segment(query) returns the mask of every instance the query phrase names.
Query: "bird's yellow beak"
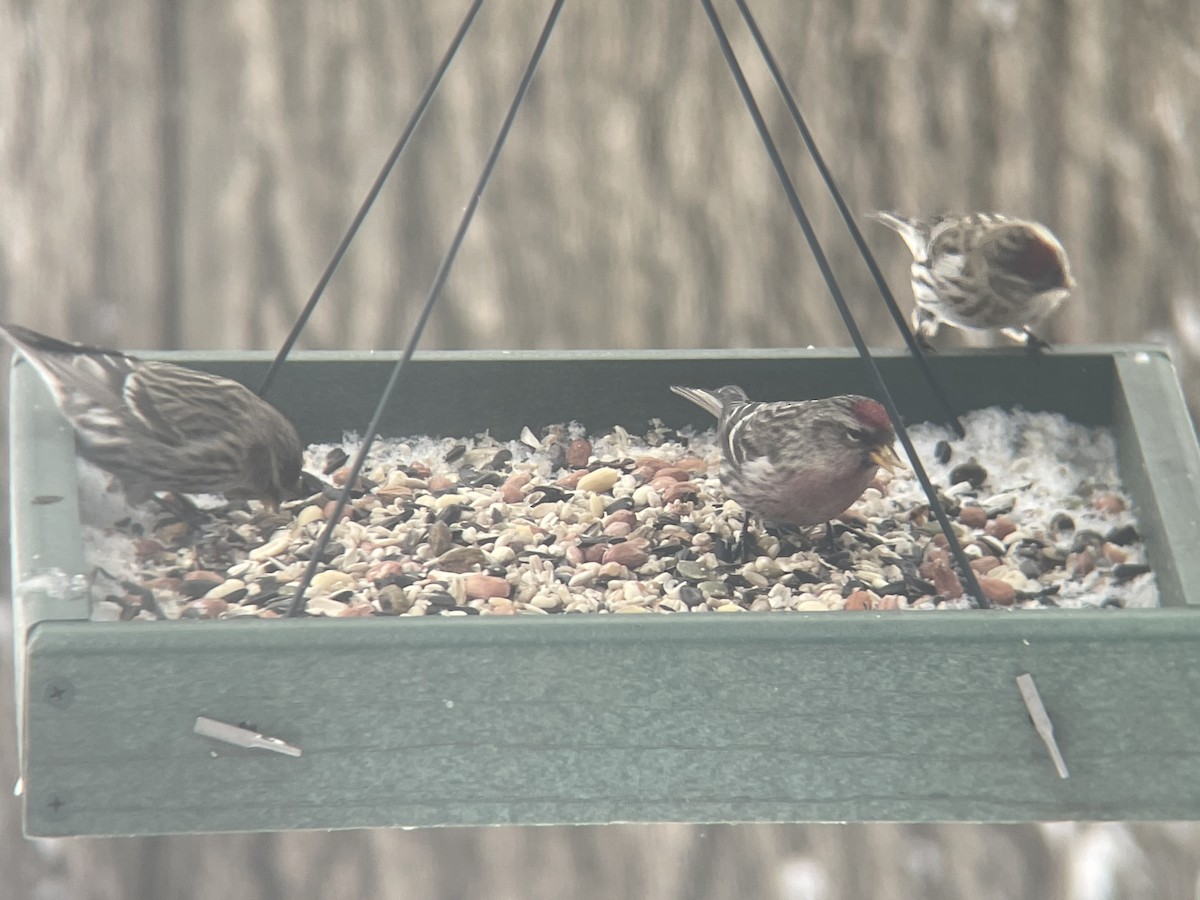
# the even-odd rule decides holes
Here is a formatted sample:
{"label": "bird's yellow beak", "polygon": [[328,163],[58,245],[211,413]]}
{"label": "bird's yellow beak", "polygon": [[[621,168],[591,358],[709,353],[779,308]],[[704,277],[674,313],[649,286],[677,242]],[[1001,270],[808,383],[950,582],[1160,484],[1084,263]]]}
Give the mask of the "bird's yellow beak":
{"label": "bird's yellow beak", "polygon": [[903,463],[897,455],[891,445],[885,445],[874,450],[869,454],[871,461],[890,472],[899,469],[905,468]]}

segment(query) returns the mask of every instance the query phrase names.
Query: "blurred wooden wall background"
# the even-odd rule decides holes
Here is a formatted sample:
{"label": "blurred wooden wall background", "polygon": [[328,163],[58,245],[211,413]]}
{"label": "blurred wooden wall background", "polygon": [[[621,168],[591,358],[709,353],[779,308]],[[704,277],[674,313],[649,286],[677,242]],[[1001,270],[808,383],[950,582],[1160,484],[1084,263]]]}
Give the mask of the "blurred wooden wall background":
{"label": "blurred wooden wall background", "polygon": [[[130,347],[274,347],[303,303],[447,44],[468,2],[307,0],[286,6],[261,0],[57,3],[7,2],[0,14],[0,179],[0,314],[61,335]],[[1041,218],[1067,245],[1081,286],[1052,329],[1059,340],[1108,342],[1171,334],[1189,354],[1200,350],[1200,162],[1200,11],[1191,0],[916,0],[824,0],[760,3],[756,13],[854,210],[994,209]],[[424,342],[427,347],[696,347],[848,343],[697,1],[568,4]],[[507,0],[488,3],[392,181],[333,283],[304,345],[389,349],[402,344],[478,173],[550,3]],[[718,5],[834,262],[875,344],[899,342],[808,162],[732,2]],[[864,224],[901,301],[909,305],[904,248],[890,232]]]}
{"label": "blurred wooden wall background", "polygon": [[[134,348],[274,348],[311,289],[466,9],[468,0],[336,0],[0,2],[0,316],[74,339]],[[1080,286],[1050,333],[1069,342],[1163,340],[1173,344],[1195,398],[1200,339],[1200,9],[1193,0],[759,0],[752,4],[853,209],[989,209],[1034,216],[1053,226],[1068,247]],[[697,2],[662,0],[655,3],[568,3],[432,323],[424,347],[728,347],[848,343]],[[900,896],[1052,896],[1091,883],[1072,855],[1100,833],[1124,866],[1111,896],[1192,896],[1196,875],[1193,826],[1059,833],[1035,829],[761,828],[711,832],[683,827],[171,839],[27,846],[14,836],[15,802],[0,809],[0,853],[22,896],[164,897],[195,881],[193,896],[285,897],[338,884],[358,896],[432,895],[567,896],[586,883],[640,897],[764,896],[832,898],[875,892]],[[334,282],[303,346],[395,349],[402,344],[476,178],[548,8],[550,0],[488,2],[418,134]],[[846,290],[875,345],[900,343],[808,163],[731,1],[717,4]],[[906,253],[889,231],[863,226],[907,309]],[[4,731],[2,769],[13,773],[11,730]]]}

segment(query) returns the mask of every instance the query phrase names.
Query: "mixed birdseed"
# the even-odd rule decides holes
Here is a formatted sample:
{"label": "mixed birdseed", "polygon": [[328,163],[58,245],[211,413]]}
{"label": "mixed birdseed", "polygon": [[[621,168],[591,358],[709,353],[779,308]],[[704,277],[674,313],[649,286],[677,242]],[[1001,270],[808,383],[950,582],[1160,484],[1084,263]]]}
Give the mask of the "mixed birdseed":
{"label": "mixed birdseed", "polygon": [[[622,430],[588,437],[579,426],[552,427],[506,443],[483,435],[467,439],[419,439],[380,442],[369,456],[362,480],[306,594],[306,612],[314,616],[515,615],[519,614],[964,609],[971,605],[922,490],[910,472],[881,473],[861,499],[833,524],[799,531],[751,526],[748,545],[742,543],[744,512],[722,492],[714,432],[678,432],[656,423],[645,435]],[[1118,481],[1113,440],[1108,431],[1071,424],[1061,415],[987,409],[966,416],[967,439],[955,440],[944,427],[922,425],[909,429],[986,595],[996,607],[1156,606],[1157,593],[1129,502]],[[357,446],[351,437],[343,445],[309,447],[307,470],[323,474],[312,495],[273,514],[254,505],[174,512],[142,510],[110,524],[87,522],[88,555],[94,566],[94,619],[279,617],[285,615]]]}

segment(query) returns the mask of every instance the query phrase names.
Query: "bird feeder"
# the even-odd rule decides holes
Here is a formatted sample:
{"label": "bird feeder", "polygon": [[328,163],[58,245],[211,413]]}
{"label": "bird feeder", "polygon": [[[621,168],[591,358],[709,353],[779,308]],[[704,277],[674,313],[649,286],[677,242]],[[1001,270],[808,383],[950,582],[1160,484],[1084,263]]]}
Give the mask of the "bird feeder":
{"label": "bird feeder", "polygon": [[[637,616],[579,616],[127,623],[91,622],[79,517],[72,434],[38,377],[24,364],[12,372],[11,439],[16,665],[24,822],[29,835],[56,836],[456,825],[640,822],[1015,821],[1058,819],[1191,819],[1200,817],[1200,615],[1200,454],[1171,364],[1159,349],[1134,347],[1062,347],[1033,360],[1020,350],[939,355],[930,362],[960,409],[1000,405],[1061,412],[1077,423],[1110,426],[1162,598],[1157,609]],[[872,393],[856,354],[837,351],[659,351],[640,353],[432,353],[416,356],[382,433],[517,436],[521,429],[577,419],[590,429],[642,428],[653,416],[710,428],[703,412],[669,396],[667,385],[740,383],[755,398]],[[291,361],[272,398],[308,441],[332,441],[363,426],[395,358],[388,354],[309,354]],[[878,362],[908,422],[939,415],[907,356],[881,352]],[[162,354],[158,357],[256,384],[267,366],[265,354]]]}

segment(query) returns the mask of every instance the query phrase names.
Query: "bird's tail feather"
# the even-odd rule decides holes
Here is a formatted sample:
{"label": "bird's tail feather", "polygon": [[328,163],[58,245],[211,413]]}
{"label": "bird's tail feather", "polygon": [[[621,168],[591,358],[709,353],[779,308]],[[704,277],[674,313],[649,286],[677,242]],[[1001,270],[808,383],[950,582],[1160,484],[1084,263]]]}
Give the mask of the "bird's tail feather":
{"label": "bird's tail feather", "polygon": [[700,388],[672,385],[670,390],[704,409],[715,417],[719,418],[722,410],[722,402],[716,391]]}
{"label": "bird's tail feather", "polygon": [[926,224],[914,218],[906,217],[887,211],[878,211],[870,214],[870,218],[887,226],[898,233],[905,242],[914,258],[918,260],[924,260],[928,255],[929,230]]}
{"label": "bird's tail feather", "polygon": [[48,354],[67,353],[72,351],[71,345],[44,335],[22,326],[6,323],[0,323],[0,335],[12,345],[13,349],[23,357],[52,386],[57,388],[57,384],[60,379],[55,367],[48,363]]}
{"label": "bird's tail feather", "polygon": [[76,391],[97,398],[119,397],[126,377],[134,360],[118,351],[92,347],[63,341],[12,323],[0,323],[0,336],[7,340],[39,373],[52,388],[65,412],[70,416],[68,399],[71,392]]}
{"label": "bird's tail feather", "polygon": [[48,353],[110,352],[74,344],[45,335],[23,326],[10,323],[0,323],[0,333],[17,348],[29,354]]}

